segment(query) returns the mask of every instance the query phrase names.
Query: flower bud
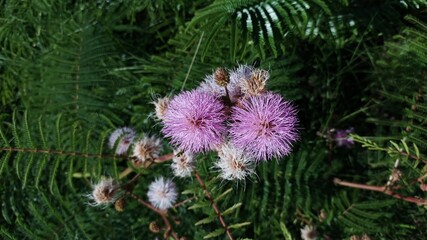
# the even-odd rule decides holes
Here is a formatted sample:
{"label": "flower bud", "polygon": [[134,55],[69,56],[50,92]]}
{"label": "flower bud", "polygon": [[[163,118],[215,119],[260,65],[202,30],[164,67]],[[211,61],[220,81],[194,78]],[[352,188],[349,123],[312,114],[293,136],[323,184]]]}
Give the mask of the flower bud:
{"label": "flower bud", "polygon": [[116,201],[116,200],[119,196],[118,192],[119,188],[119,185],[111,178],[103,178],[100,182],[93,186],[93,190],[91,194],[88,195],[89,198],[95,202],[91,203],[90,204],[90,205],[95,206],[103,205],[107,205]]}
{"label": "flower bud", "polygon": [[161,140],[153,136],[149,137],[145,136],[139,140],[134,144],[133,155],[133,156],[136,160],[137,165],[143,163],[147,161],[151,161],[157,158],[158,158],[162,148],[161,141]]}
{"label": "flower bud", "polygon": [[260,69],[254,69],[251,74],[251,76],[248,80],[244,81],[241,82],[241,90],[243,94],[245,94],[246,97],[255,96],[259,95],[265,92],[266,83],[269,77],[269,75],[268,71]]}
{"label": "flower bud", "polygon": [[150,222],[149,226],[149,230],[154,233],[159,233],[161,229],[161,228],[157,222],[153,221],[154,222]]}
{"label": "flower bud", "polygon": [[155,105],[155,114],[158,120],[163,120],[163,118],[168,109],[169,104],[170,100],[168,97],[164,97],[162,98],[156,99],[158,100],[152,103]]}
{"label": "flower bud", "polygon": [[118,212],[123,212],[125,207],[126,203],[124,198],[121,198],[117,200],[114,205],[115,206],[115,210]]}
{"label": "flower bud", "polygon": [[214,77],[215,81],[218,85],[222,87],[226,87],[229,84],[230,80],[229,74],[226,69],[219,67],[221,68],[217,68],[214,73]]}

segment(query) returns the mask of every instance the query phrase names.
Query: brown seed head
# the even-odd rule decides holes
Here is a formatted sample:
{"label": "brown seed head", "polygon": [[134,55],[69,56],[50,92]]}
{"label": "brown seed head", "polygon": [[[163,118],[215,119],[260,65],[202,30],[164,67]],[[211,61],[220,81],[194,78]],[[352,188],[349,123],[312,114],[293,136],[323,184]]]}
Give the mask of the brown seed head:
{"label": "brown seed head", "polygon": [[251,74],[251,78],[246,81],[241,82],[241,89],[242,93],[244,93],[246,97],[255,96],[256,96],[264,92],[265,92],[266,83],[269,77],[269,75],[268,71],[260,69],[255,69]]}
{"label": "brown seed head", "polygon": [[164,98],[160,98],[156,100],[158,101],[152,102],[155,106],[155,114],[157,118],[157,119],[162,120],[164,116],[167,111],[169,105],[170,99],[167,97],[162,97]]}
{"label": "brown seed head", "polygon": [[151,161],[158,157],[160,152],[162,148],[161,140],[153,136],[150,137],[146,136],[139,140],[134,144],[133,155],[137,162],[141,164],[147,161]]}
{"label": "brown seed head", "polygon": [[228,71],[225,69],[220,67],[216,69],[214,73],[214,77],[215,81],[218,85],[222,87],[225,87],[229,84],[230,80]]}
{"label": "brown seed head", "polygon": [[149,226],[149,230],[154,233],[159,233],[161,228],[160,227],[158,223],[153,221],[154,222],[150,222]]}
{"label": "brown seed head", "polygon": [[100,181],[100,182],[93,186],[93,190],[89,197],[91,199],[95,202],[90,204],[96,206],[99,205],[107,205],[111,203],[115,202],[118,196],[118,191],[119,185],[111,178],[105,178]]}
{"label": "brown seed head", "polygon": [[118,199],[115,203],[115,210],[118,212],[123,212],[125,207],[126,203],[124,198],[122,198]]}

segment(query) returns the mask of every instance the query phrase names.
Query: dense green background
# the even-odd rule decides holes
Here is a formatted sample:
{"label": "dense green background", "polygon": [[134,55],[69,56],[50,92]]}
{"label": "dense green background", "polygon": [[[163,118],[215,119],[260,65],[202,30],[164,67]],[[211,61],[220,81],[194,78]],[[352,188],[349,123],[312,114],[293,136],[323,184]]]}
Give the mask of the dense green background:
{"label": "dense green background", "polygon": [[[427,198],[414,180],[426,174],[427,124],[427,0],[358,1],[342,0],[189,1],[183,0],[157,1],[113,0],[109,1],[0,0],[0,138],[0,188],[1,196],[0,235],[2,239],[154,239],[157,235],[149,231],[148,224],[160,217],[130,199],[124,212],[120,213],[109,207],[104,209],[89,207],[85,195],[91,191],[91,182],[96,182],[102,175],[115,176],[126,167],[127,162],[103,156],[113,154],[106,146],[106,137],[118,126],[132,126],[140,132],[160,135],[160,126],[153,117],[153,106],[149,103],[159,96],[171,95],[196,86],[217,67],[233,68],[240,64],[250,64],[270,71],[269,89],[293,101],[299,110],[301,138],[290,157],[258,165],[256,177],[245,182],[221,182],[211,168],[214,154],[199,156],[197,167],[215,198],[232,188],[218,203],[223,211],[237,204],[242,204],[224,219],[229,225],[251,222],[232,230],[234,238],[270,239],[300,239],[300,228],[307,224],[315,225],[321,239],[348,239],[353,235],[368,234],[373,239],[423,239],[427,234],[427,208],[377,192],[334,186],[333,178],[373,185],[384,186],[392,172],[395,161],[399,159],[402,176],[399,182],[401,195]],[[210,232],[221,233],[221,226],[197,182],[191,179],[176,180],[182,193],[180,201],[195,195],[198,199],[171,212],[181,222],[174,227],[177,233],[190,239],[200,239],[207,235],[217,239],[226,239],[225,234],[215,235]],[[353,127],[360,143],[350,149],[337,147],[328,136],[330,128],[344,129]],[[148,184],[158,175],[172,176],[168,163],[146,169],[134,193],[144,198]],[[209,224],[194,225],[206,217]]]}

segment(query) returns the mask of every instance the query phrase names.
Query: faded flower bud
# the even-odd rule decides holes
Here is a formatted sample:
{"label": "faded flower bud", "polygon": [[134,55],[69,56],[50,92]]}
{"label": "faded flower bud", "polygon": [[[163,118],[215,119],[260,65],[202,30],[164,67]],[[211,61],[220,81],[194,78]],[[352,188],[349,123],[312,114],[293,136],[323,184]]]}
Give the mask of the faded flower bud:
{"label": "faded flower bud", "polygon": [[162,177],[160,177],[153,182],[149,185],[148,198],[152,205],[153,205],[157,208],[164,210],[165,210],[173,206],[175,203],[177,199],[178,195],[175,183],[170,179],[165,179]]}
{"label": "faded flower bud", "polygon": [[126,198],[121,198],[117,200],[114,205],[116,211],[119,212],[123,212],[126,204],[125,199]]}
{"label": "faded flower bud", "polygon": [[161,228],[157,222],[153,221],[151,222],[150,222],[149,226],[149,230],[154,233],[159,233],[161,229]]}
{"label": "faded flower bud", "polygon": [[229,180],[244,180],[248,176],[254,174],[254,167],[255,159],[251,157],[246,155],[242,150],[235,148],[232,144],[228,143],[221,146],[220,150],[218,152],[219,160],[215,163],[215,167],[219,169],[220,173],[219,176],[224,179]]}
{"label": "faded flower bud", "polygon": [[248,80],[244,81],[241,81],[241,90],[243,94],[245,94],[246,97],[255,96],[259,95],[265,92],[266,83],[269,77],[269,75],[268,71],[260,69],[254,69],[251,74],[251,76]]}
{"label": "faded flower bud", "polygon": [[301,238],[304,240],[312,240],[316,239],[318,234],[314,226],[307,225],[302,229],[301,230]]}
{"label": "faded flower bud", "polygon": [[156,99],[158,100],[152,103],[155,105],[155,114],[157,118],[157,119],[162,120],[168,109],[169,104],[170,100],[168,97],[164,97],[162,98]]}
{"label": "faded flower bud", "polygon": [[174,156],[172,160],[173,161],[171,167],[175,176],[182,177],[186,177],[191,176],[191,174],[194,168],[194,156],[192,153],[186,152],[182,152],[174,151]]}
{"label": "faded flower bud", "polygon": [[120,197],[118,193],[119,189],[119,185],[111,178],[103,178],[100,182],[93,186],[93,190],[91,194],[88,195],[89,198],[95,202],[90,203],[90,205],[95,206],[103,205],[107,205],[116,201],[117,198]]}
{"label": "faded flower bud", "polygon": [[140,164],[145,162],[155,160],[153,159],[158,158],[162,148],[161,140],[153,136],[149,137],[145,136],[139,140],[134,144],[133,155],[136,159],[137,163]]}
{"label": "faded flower bud", "polygon": [[222,87],[225,87],[229,84],[230,80],[229,74],[226,69],[220,67],[216,69],[214,73],[214,77],[215,81],[218,85]]}
{"label": "faded flower bud", "polygon": [[115,145],[118,140],[117,146],[115,151],[117,155],[121,155],[127,152],[128,149],[135,137],[135,132],[133,129],[126,127],[122,127],[124,128],[119,128],[117,129],[110,135],[108,144],[111,149],[112,149],[116,146]]}

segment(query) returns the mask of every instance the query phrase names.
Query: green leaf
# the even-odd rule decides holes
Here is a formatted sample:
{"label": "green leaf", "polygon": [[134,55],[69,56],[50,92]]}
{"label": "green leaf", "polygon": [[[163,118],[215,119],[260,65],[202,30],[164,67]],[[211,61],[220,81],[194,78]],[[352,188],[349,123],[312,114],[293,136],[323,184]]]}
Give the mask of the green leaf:
{"label": "green leaf", "polygon": [[216,215],[212,215],[214,216],[209,216],[195,223],[195,226],[206,224],[213,222],[217,217]]}
{"label": "green leaf", "polygon": [[208,239],[212,238],[217,237],[223,234],[226,231],[223,229],[216,229],[215,231],[211,232],[203,237],[205,238],[203,239]]}
{"label": "green leaf", "polygon": [[281,222],[280,223],[280,228],[282,232],[283,236],[285,239],[286,240],[292,240],[292,236],[286,226],[285,223]]}

